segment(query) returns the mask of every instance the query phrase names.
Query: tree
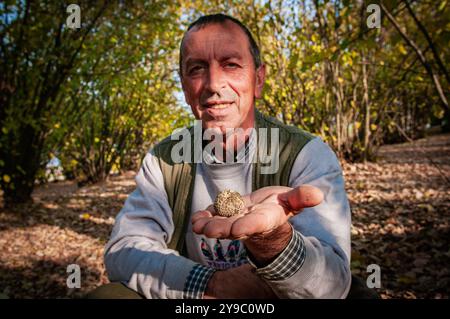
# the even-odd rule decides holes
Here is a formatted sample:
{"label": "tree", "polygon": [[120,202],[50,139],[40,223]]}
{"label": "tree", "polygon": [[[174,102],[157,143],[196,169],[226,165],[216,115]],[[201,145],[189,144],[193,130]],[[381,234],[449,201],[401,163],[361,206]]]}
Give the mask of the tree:
{"label": "tree", "polygon": [[[429,60],[412,38],[408,36],[386,7],[381,3],[381,7],[386,16],[405,41],[414,51],[430,77],[437,92],[447,119],[447,129],[450,128],[450,112],[448,100],[444,91],[439,77]],[[405,4],[414,21],[425,37],[429,46],[433,52],[433,56],[436,60],[436,64],[439,65],[440,69],[448,81],[449,78],[448,73],[440,58],[435,46],[424,26],[420,22],[417,18],[408,2],[409,1],[404,1]],[[449,86],[450,82],[448,82]]]}
{"label": "tree", "polygon": [[45,143],[55,123],[52,114],[58,113],[64,108],[62,90],[69,77],[70,72],[80,64],[79,56],[84,44],[92,40],[93,31],[100,24],[108,8],[107,1],[95,7],[82,2],[83,14],[81,29],[68,29],[66,25],[67,12],[64,5],[45,2],[25,1],[13,1],[1,5],[1,66],[0,75],[1,91],[0,125],[2,129],[0,137],[0,185],[3,190],[6,205],[28,201],[34,186],[36,174],[45,161],[42,155]]}

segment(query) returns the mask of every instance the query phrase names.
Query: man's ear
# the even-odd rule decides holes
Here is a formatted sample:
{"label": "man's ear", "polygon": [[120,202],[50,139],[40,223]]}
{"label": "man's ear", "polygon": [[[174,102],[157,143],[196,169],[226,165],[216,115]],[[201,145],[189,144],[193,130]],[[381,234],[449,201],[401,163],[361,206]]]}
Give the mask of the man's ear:
{"label": "man's ear", "polygon": [[262,91],[264,86],[265,80],[266,69],[264,64],[262,64],[256,71],[256,77],[255,90],[254,95],[255,93],[255,98],[261,98],[262,96]]}

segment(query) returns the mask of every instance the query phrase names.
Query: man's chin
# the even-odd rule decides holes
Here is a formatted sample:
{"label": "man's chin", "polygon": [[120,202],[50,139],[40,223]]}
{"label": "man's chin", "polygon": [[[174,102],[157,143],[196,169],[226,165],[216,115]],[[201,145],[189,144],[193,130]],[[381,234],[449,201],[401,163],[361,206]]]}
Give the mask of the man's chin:
{"label": "man's chin", "polygon": [[208,131],[208,133],[216,135],[223,135],[225,134],[231,130],[231,131],[235,129],[235,127],[229,123],[225,122],[223,122],[213,121],[216,123],[205,123],[204,127],[203,128]]}

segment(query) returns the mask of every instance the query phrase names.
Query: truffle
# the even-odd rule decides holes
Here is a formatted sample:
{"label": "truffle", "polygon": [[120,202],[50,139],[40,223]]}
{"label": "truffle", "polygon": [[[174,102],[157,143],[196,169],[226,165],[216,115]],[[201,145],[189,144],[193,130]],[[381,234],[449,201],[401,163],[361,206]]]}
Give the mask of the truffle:
{"label": "truffle", "polygon": [[226,217],[231,217],[238,214],[242,213],[243,209],[244,209],[245,205],[244,201],[241,195],[237,192],[229,190],[224,190],[219,193],[216,198],[214,204],[214,208],[218,215]]}

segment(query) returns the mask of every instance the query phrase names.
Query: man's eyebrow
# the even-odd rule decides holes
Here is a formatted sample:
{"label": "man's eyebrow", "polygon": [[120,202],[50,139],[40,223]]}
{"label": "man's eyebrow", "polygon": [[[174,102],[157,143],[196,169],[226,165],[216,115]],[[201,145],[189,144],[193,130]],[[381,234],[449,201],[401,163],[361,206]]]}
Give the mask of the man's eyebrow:
{"label": "man's eyebrow", "polygon": [[[238,52],[226,52],[221,58],[220,56],[220,61],[224,61],[235,58],[238,59],[242,59],[242,55]],[[186,60],[186,65],[197,64],[195,63],[202,64],[206,63],[205,59],[195,58],[188,57]]]}
{"label": "man's eyebrow", "polygon": [[190,57],[186,59],[186,65],[198,63],[204,63],[206,62],[202,59],[194,58],[190,58]]}
{"label": "man's eyebrow", "polygon": [[242,59],[242,55],[240,53],[236,52],[226,52],[228,53],[224,53],[222,57],[221,56],[220,60],[223,61],[234,58],[238,59]]}

